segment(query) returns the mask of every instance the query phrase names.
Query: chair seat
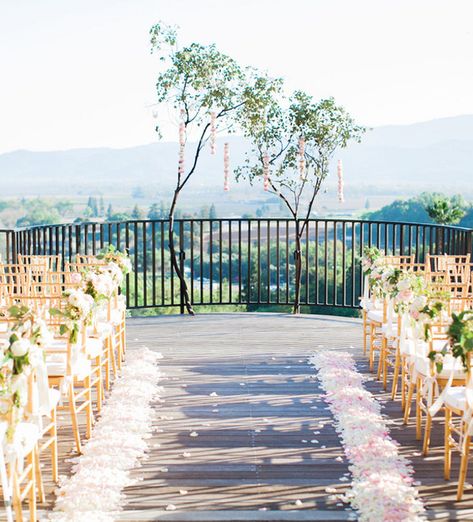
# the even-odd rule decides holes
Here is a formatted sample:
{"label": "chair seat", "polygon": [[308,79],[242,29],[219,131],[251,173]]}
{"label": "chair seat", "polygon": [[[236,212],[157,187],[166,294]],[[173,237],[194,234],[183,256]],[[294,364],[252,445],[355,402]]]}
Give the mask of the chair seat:
{"label": "chair seat", "polygon": [[[430,350],[430,346],[427,342],[420,340],[415,341],[411,338],[409,338],[404,340],[401,344],[401,353],[405,355],[414,356],[418,356],[426,358]],[[433,340],[432,344],[433,350],[440,352],[444,348],[446,341],[442,340]]]}
{"label": "chair seat", "polygon": [[61,399],[61,391],[55,388],[49,388],[49,400],[51,409],[56,408],[59,403]]}
{"label": "chair seat", "polygon": [[[46,360],[46,365],[49,378],[50,377],[65,377],[67,374],[67,354],[54,354],[52,355],[48,354]],[[71,370],[73,376],[80,380],[81,380],[90,375],[92,366],[90,360],[83,357],[80,357],[73,365]]]}
{"label": "chair seat", "polygon": [[383,310],[375,310],[377,309],[368,311],[368,319],[374,322],[381,323],[383,323]]}
{"label": "chair seat", "polygon": [[[465,378],[465,372],[463,367],[461,361],[446,356],[444,359],[443,368],[441,372],[436,375],[442,379],[448,379],[450,376],[453,369],[453,379],[461,379]],[[429,358],[421,356],[415,356],[415,368],[419,374],[426,376],[430,374],[431,370],[431,362]]]}
{"label": "chair seat", "polygon": [[384,323],[382,326],[382,332],[385,337],[390,338],[396,338],[398,335],[398,327],[397,323],[387,324],[389,323]]}
{"label": "chair seat", "polygon": [[450,388],[446,391],[445,398],[445,405],[455,409],[462,410],[464,411],[466,407],[466,395],[464,386],[455,386]]}
{"label": "chair seat", "polygon": [[24,455],[28,454],[32,451],[40,436],[40,432],[39,428],[35,423],[29,422],[19,422],[15,430],[14,441],[14,445],[20,448]]}
{"label": "chair seat", "polygon": [[99,357],[103,352],[103,339],[95,337],[87,337],[86,342],[86,352],[89,357],[94,358]]}

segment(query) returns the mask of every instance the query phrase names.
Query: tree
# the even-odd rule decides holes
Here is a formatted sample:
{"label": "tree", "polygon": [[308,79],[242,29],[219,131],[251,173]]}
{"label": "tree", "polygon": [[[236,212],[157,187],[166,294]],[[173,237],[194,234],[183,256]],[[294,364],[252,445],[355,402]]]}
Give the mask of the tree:
{"label": "tree", "polygon": [[466,204],[461,196],[456,196],[448,197],[441,194],[434,194],[429,202],[425,205],[425,209],[430,218],[436,223],[444,225],[449,225],[458,224],[465,215],[466,213]]}
{"label": "tree", "polygon": [[108,206],[107,211],[107,219],[110,220],[110,219],[114,213],[113,208],[111,202]]}
{"label": "tree", "polygon": [[[246,104],[259,105],[263,97],[273,89],[274,81],[259,74],[252,68],[243,68],[233,59],[219,51],[214,44],[206,46],[197,43],[193,43],[181,49],[177,48],[177,34],[175,29],[159,22],[150,29],[152,51],[158,53],[164,69],[158,76],[156,85],[158,105],[166,105],[166,113],[172,108],[175,112],[175,120],[179,121],[180,147],[176,184],[168,215],[169,221],[168,235],[171,263],[180,281],[183,299],[188,313],[194,314],[190,301],[187,285],[177,258],[174,235],[175,211],[180,194],[196,171],[201,152],[211,138],[212,149],[216,133],[223,130],[230,132],[233,127],[237,110]],[[197,140],[192,148],[187,140],[190,135]],[[190,158],[189,166],[185,167],[185,158]],[[160,135],[159,124],[156,129]],[[188,150],[187,156],[185,152],[186,146]]]}
{"label": "tree", "polygon": [[215,219],[217,218],[217,214],[215,205],[212,203],[210,207],[208,215],[209,219]]}
{"label": "tree", "polygon": [[72,212],[72,211],[74,207],[73,202],[65,200],[67,201],[60,201],[56,202],[54,206],[61,216],[63,217],[67,214]]}
{"label": "tree", "polygon": [[48,202],[37,198],[39,199],[25,200],[25,205],[27,208],[27,214],[16,221],[16,226],[23,227],[37,225],[44,225],[60,223],[61,221],[61,216],[56,208]]}
{"label": "tree", "polygon": [[97,198],[92,196],[89,196],[87,206],[86,214],[95,217],[99,216],[99,212]]}
{"label": "tree", "polygon": [[131,217],[135,220],[139,220],[142,219],[143,215],[138,205],[135,205],[132,211]]}
{"label": "tree", "polygon": [[100,197],[99,210],[99,214],[100,216],[104,216],[105,214],[105,207],[104,200],[103,196]]}
{"label": "tree", "polygon": [[357,125],[347,112],[335,103],[333,98],[323,99],[317,102],[310,95],[298,90],[288,99],[276,89],[263,99],[263,103],[251,105],[247,104],[239,110],[239,121],[246,137],[250,138],[253,144],[253,150],[246,155],[245,165],[237,168],[235,172],[237,180],[242,178],[248,179],[252,185],[257,179],[262,179],[266,190],[279,197],[285,204],[295,222],[295,294],[293,312],[300,313],[300,297],[302,266],[301,247],[303,235],[312,211],[315,200],[323,182],[329,174],[329,163],[337,149],[346,147],[350,140],[360,141],[365,128]]}
{"label": "tree", "polygon": [[161,212],[159,208],[157,203],[153,203],[149,208],[148,213],[147,215],[148,219],[153,220],[160,219],[161,217]]}
{"label": "tree", "polygon": [[132,198],[135,199],[141,199],[145,197],[144,191],[142,187],[138,186],[136,187],[134,187],[132,191]]}

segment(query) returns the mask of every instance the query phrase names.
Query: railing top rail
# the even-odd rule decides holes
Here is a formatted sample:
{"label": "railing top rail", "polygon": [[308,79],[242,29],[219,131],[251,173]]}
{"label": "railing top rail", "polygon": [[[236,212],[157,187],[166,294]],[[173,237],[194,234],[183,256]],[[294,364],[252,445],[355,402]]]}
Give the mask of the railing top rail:
{"label": "railing top rail", "polygon": [[[401,225],[460,230],[469,232],[473,230],[472,228],[457,226],[459,225],[446,225],[431,223],[385,220],[374,220],[354,218],[330,217],[326,218],[310,218],[308,222],[322,222],[353,223],[381,225]],[[63,223],[40,225],[35,225],[10,229],[0,229],[0,232],[15,232],[47,228],[93,226],[105,226],[117,224],[120,225],[144,223],[167,223],[170,219],[133,219],[135,220],[115,221],[106,221],[102,222],[96,221],[92,221],[77,223]],[[175,222],[227,222],[231,221],[236,222],[267,222],[269,221],[292,222],[295,220],[290,217],[253,217],[249,218],[233,217],[222,217],[220,218],[181,218],[175,219]],[[305,220],[301,218],[297,221],[302,222]]]}

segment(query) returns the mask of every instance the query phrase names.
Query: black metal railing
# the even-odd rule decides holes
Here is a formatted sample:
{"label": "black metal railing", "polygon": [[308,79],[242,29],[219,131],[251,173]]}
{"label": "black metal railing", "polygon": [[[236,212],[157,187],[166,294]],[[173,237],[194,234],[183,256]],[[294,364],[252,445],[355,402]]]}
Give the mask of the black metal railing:
{"label": "black metal railing", "polygon": [[[176,248],[179,252],[181,267],[185,275],[193,305],[291,305],[294,294],[295,221],[290,219],[230,219],[185,219],[176,221],[174,231]],[[360,260],[364,246],[375,245],[388,254],[415,255],[418,262],[422,262],[427,254],[463,254],[471,251],[473,231],[464,228],[426,224],[332,219],[312,219],[305,228],[302,243],[302,276],[301,305],[357,308],[362,290],[363,282]],[[94,254],[111,244],[130,253],[134,271],[126,280],[125,290],[129,307],[133,309],[163,307],[179,307],[183,310],[182,295],[179,280],[171,266],[167,239],[168,220],[138,220],[124,222],[71,224],[40,226],[17,230],[0,230],[2,257],[6,262],[15,262],[18,254],[61,254],[64,260],[73,261],[76,253]]]}

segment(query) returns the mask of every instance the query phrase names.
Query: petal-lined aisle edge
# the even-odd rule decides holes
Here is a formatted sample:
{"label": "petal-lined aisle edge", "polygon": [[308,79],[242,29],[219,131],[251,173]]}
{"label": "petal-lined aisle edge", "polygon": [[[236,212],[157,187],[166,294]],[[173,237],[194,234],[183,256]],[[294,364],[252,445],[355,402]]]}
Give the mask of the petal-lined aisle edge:
{"label": "petal-lined aisle edge", "polygon": [[49,519],[58,522],[112,522],[116,513],[120,510],[123,499],[122,489],[132,483],[129,472],[139,465],[139,459],[144,457],[148,446],[146,440],[151,436],[154,413],[152,403],[161,391],[158,382],[161,374],[156,362],[162,356],[145,348],[127,351],[126,362],[119,377],[115,381],[110,395],[104,406],[100,417],[93,430],[91,438],[84,447],[82,455],[75,460],[72,476],[64,480],[59,490],[54,512],[49,514]]}
{"label": "petal-lined aisle edge", "polygon": [[423,520],[424,508],[412,479],[413,470],[408,460],[398,453],[398,443],[391,438],[379,404],[370,392],[363,387],[363,376],[357,371],[353,357],[348,352],[330,351],[320,351],[309,357],[309,361],[318,371],[317,376],[326,393],[325,398],[335,419],[337,431],[341,439],[345,453],[350,463],[350,470],[353,477],[351,488],[345,495],[345,500],[350,502],[358,512],[361,521],[378,522],[382,521],[401,522]]}

